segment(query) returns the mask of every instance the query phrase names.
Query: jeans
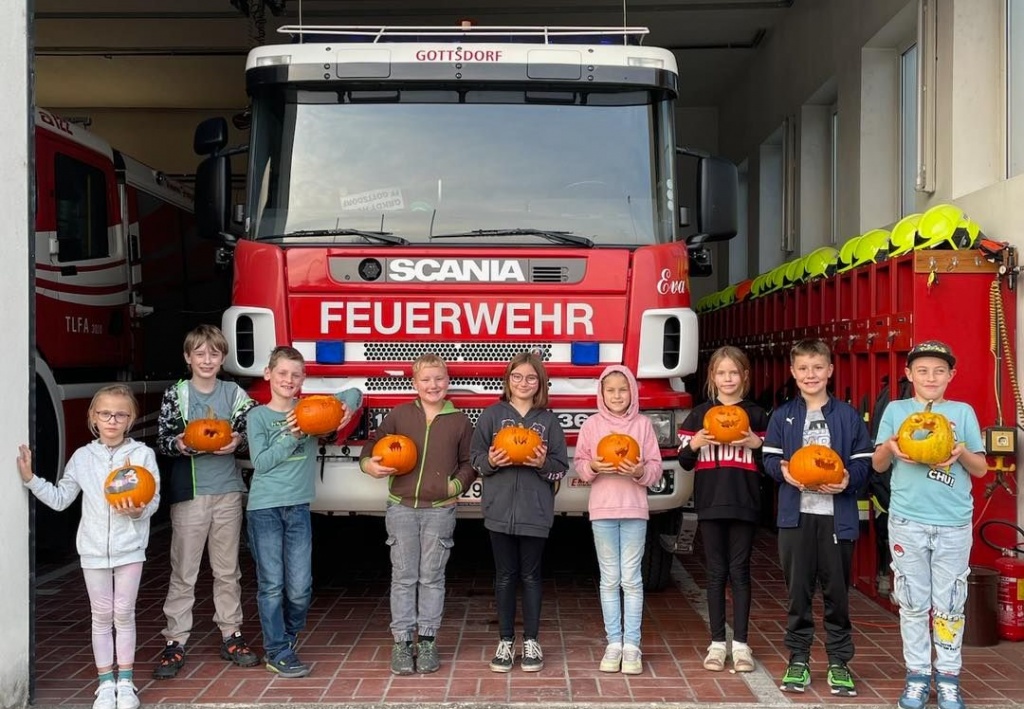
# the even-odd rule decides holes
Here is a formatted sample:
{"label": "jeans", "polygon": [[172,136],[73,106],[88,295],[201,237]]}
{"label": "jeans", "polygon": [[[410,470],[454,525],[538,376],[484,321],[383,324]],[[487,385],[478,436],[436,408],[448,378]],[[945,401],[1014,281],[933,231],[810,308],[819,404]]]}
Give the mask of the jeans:
{"label": "jeans", "polygon": [[[641,638],[641,625],[643,609],[643,585],[641,567],[645,547],[647,519],[605,519],[591,521],[600,573],[600,597],[606,635],[608,643],[624,643],[639,647]],[[620,601],[620,587],[623,595]]]}
{"label": "jeans", "polygon": [[756,528],[755,523],[732,519],[706,519],[699,522],[707,569],[707,599],[712,642],[723,642],[727,641],[726,628],[726,584],[731,584],[734,617],[733,634],[735,641],[746,643],[748,639],[749,619],[751,604],[750,560]]}
{"label": "jeans", "polygon": [[412,641],[414,630],[421,636],[437,636],[443,615],[445,592],[445,568],[451,553],[456,519],[456,505],[434,508],[412,508],[396,503],[389,503],[385,518],[392,568],[390,600],[392,620],[391,629],[396,642]]}
{"label": "jeans", "polygon": [[515,636],[516,597],[519,580],[523,585],[523,638],[538,639],[542,599],[541,564],[546,538],[507,534],[489,531],[495,566],[495,590],[500,638],[510,638]]}
{"label": "jeans", "polygon": [[932,644],[935,648],[935,669],[942,673],[959,675],[962,663],[961,652],[965,620],[964,611],[967,594],[970,552],[973,538],[970,524],[959,526],[935,526],[911,521],[890,513],[889,536],[894,576],[894,591],[900,610],[900,625],[905,663],[908,672],[931,675]]}
{"label": "jeans", "polygon": [[258,583],[257,600],[263,636],[263,643],[269,659],[273,660],[283,651],[294,645],[298,633],[304,629],[312,594],[312,534],[309,504],[253,510],[247,512],[250,547],[255,563]]}

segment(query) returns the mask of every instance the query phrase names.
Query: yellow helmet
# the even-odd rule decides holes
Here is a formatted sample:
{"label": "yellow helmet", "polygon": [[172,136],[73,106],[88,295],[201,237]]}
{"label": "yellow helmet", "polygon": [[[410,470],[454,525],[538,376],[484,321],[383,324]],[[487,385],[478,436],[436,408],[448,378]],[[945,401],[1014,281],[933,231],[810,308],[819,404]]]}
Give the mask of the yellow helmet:
{"label": "yellow helmet", "polygon": [[721,291],[721,303],[723,306],[732,304],[735,300],[736,285],[734,284],[728,286]]}
{"label": "yellow helmet", "polygon": [[855,266],[856,248],[862,236],[858,235],[847,240],[840,249],[836,264],[836,273],[843,273],[849,270]]}
{"label": "yellow helmet", "polygon": [[810,280],[817,278],[830,276],[834,273],[839,253],[835,248],[826,246],[818,248],[809,254],[804,258],[804,266],[805,280]]}
{"label": "yellow helmet", "polygon": [[769,277],[770,287],[769,292],[777,291],[783,287],[784,283],[784,278],[787,264],[783,264],[778,266],[771,271]]}
{"label": "yellow helmet", "polygon": [[750,296],[754,298],[759,297],[764,293],[766,274],[760,274],[754,278],[751,287]]}
{"label": "yellow helmet", "polygon": [[889,257],[892,258],[909,252],[914,249],[916,241],[918,224],[923,214],[915,213],[906,216],[896,223],[891,232],[889,246]]}
{"label": "yellow helmet", "polygon": [[785,287],[791,286],[800,283],[804,280],[804,257],[799,257],[788,262],[783,278]]}
{"label": "yellow helmet", "polygon": [[922,216],[918,224],[916,245],[917,249],[941,248],[964,249],[972,248],[980,235],[980,227],[966,216],[960,208],[949,204],[941,204],[927,210]]}
{"label": "yellow helmet", "polygon": [[890,232],[883,229],[875,229],[864,233],[858,241],[854,250],[854,265],[860,265],[881,260],[887,257],[890,238]]}

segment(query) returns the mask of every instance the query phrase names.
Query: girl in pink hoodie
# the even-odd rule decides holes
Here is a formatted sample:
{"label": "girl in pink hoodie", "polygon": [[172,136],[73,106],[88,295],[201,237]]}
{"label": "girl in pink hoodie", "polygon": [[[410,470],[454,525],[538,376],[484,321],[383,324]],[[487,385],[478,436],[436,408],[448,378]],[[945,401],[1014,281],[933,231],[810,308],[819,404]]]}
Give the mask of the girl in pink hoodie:
{"label": "girl in pink hoodie", "polygon": [[[638,390],[636,379],[627,367],[612,364],[600,376],[597,399],[598,412],[587,419],[579,430],[574,459],[575,470],[579,478],[590,483],[589,508],[600,571],[600,596],[608,644],[600,665],[601,672],[643,673],[640,646],[643,605],[643,587],[641,567],[645,544],[648,513],[647,488],[662,478],[662,460],[655,432],[648,418],[639,413]],[[627,434],[638,442],[641,457],[635,462],[626,461],[614,466],[596,455],[596,448],[603,437],[612,433]]]}

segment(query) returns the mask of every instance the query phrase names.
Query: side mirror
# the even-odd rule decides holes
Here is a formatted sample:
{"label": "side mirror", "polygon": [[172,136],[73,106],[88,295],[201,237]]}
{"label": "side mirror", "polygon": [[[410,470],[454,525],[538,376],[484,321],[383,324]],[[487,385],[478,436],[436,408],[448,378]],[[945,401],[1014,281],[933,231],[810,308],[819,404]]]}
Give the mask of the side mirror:
{"label": "side mirror", "polygon": [[224,148],[228,142],[228,131],[226,119],[220,117],[216,117],[205,120],[198,125],[194,133],[193,149],[196,154],[202,156],[208,156],[213,155]]}
{"label": "side mirror", "polygon": [[738,204],[738,171],[736,165],[723,158],[680,147],[676,153],[697,158],[697,196],[696,221],[697,233],[687,238],[687,243],[692,246],[708,242],[729,240],[737,234],[738,228],[737,208]]}
{"label": "side mirror", "polygon": [[199,237],[216,240],[225,240],[229,222],[231,174],[230,157],[221,153],[227,144],[228,136],[227,122],[222,118],[218,117],[205,120],[195,130],[193,146],[197,154],[206,156],[197,168],[195,180],[194,209]]}
{"label": "side mirror", "polygon": [[688,247],[688,269],[690,277],[706,277],[713,274],[712,252],[706,247],[701,246],[697,247]]}

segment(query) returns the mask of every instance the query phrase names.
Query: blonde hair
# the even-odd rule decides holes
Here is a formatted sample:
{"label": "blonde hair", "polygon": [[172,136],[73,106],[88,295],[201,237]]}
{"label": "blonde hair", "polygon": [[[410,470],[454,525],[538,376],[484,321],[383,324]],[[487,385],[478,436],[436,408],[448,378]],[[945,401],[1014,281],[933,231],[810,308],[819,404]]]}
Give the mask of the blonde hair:
{"label": "blonde hair", "polygon": [[226,356],[229,351],[229,347],[228,342],[222,331],[217,326],[206,324],[201,324],[189,332],[184,339],[183,348],[184,355],[189,355],[196,349],[203,345],[207,345],[212,349]]}
{"label": "blonde hair", "polygon": [[296,349],[290,346],[282,345],[274,348],[270,355],[267,370],[273,370],[278,363],[283,359],[297,362],[304,367],[305,363],[303,355]]}
{"label": "blonde hair", "polygon": [[433,367],[441,368],[447,376],[448,372],[446,362],[440,357],[433,353],[424,353],[417,358],[412,364],[412,373],[414,377],[423,369]]}
{"label": "blonde hair", "polygon": [[831,363],[831,351],[829,347],[823,340],[815,338],[801,340],[792,346],[790,353],[790,360],[793,365],[797,356],[823,356],[830,365]]}
{"label": "blonde hair", "polygon": [[741,397],[746,396],[750,386],[750,361],[746,354],[738,347],[727,345],[718,348],[711,356],[707,370],[706,391],[709,399],[716,399],[718,395],[718,389],[714,382],[714,372],[723,360],[731,360],[740,371],[742,378]]}
{"label": "blonde hair", "polygon": [[87,413],[87,427],[94,436],[98,436],[98,429],[93,419],[96,409],[97,402],[102,396],[119,397],[128,401],[130,415],[126,427],[126,431],[130,429],[138,415],[138,404],[133,392],[128,386],[121,384],[115,384],[102,387],[95,392],[89,405]]}
{"label": "blonde hair", "polygon": [[503,380],[503,389],[502,400],[510,401],[512,397],[510,383],[510,376],[514,369],[524,364],[531,365],[538,377],[538,388],[533,398],[533,408],[545,409],[548,405],[549,397],[549,380],[542,361],[536,354],[529,352],[522,352],[511,359],[506,369]]}

